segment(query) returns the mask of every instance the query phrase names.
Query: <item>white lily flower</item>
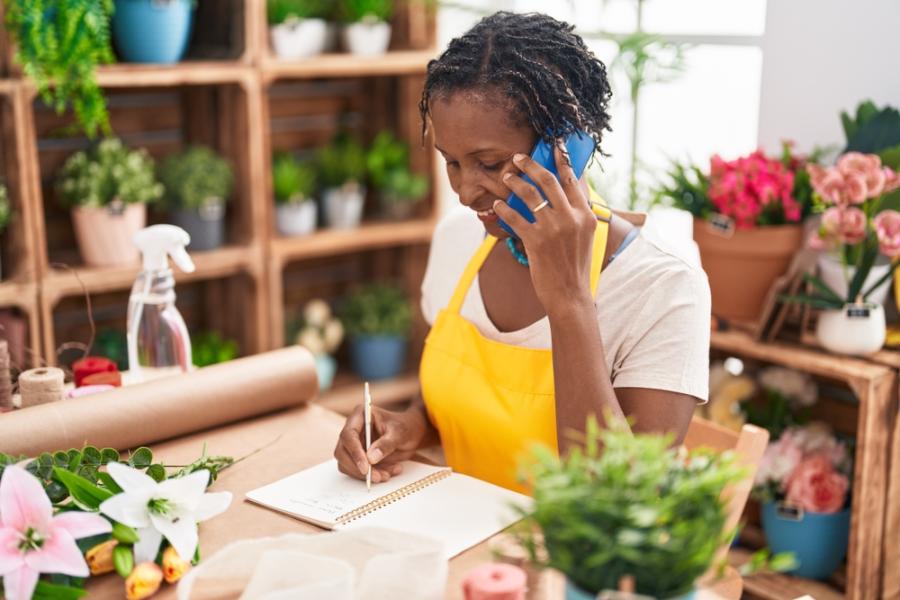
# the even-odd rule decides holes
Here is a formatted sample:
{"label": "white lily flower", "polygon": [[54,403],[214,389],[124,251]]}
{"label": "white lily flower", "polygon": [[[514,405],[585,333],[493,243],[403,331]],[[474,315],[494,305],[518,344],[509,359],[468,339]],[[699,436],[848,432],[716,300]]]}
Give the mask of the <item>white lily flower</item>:
{"label": "white lily flower", "polygon": [[187,560],[194,556],[198,542],[197,523],[213,517],[225,511],[232,501],[232,494],[228,492],[206,493],[210,472],[202,470],[183,477],[167,479],[159,483],[143,472],[120,463],[109,463],[107,467],[109,474],[124,491],[104,501],[99,507],[101,512],[118,522],[136,529],[140,539],[134,546],[136,564],[155,560],[162,538],[166,538],[179,554]]}

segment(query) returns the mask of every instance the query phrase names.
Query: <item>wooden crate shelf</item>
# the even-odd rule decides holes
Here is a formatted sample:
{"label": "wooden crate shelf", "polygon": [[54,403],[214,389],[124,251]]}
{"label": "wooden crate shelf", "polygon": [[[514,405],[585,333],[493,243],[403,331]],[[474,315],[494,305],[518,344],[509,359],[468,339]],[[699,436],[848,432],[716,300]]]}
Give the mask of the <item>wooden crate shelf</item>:
{"label": "wooden crate shelf", "polygon": [[[65,296],[80,295],[86,291],[90,293],[100,293],[130,289],[140,269],[139,265],[99,268],[77,267],[71,270],[54,268],[49,271],[43,281],[42,290],[45,301],[52,303]],[[261,249],[253,247],[232,246],[209,251],[190,253],[196,268],[193,273],[184,273],[173,267],[176,282],[187,282],[228,277],[243,272],[254,273],[258,267]]]}
{"label": "wooden crate shelf", "polygon": [[98,84],[103,87],[168,87],[186,85],[207,85],[245,82],[254,75],[254,71],[244,63],[229,61],[188,61],[169,65],[152,65],[121,63],[103,66],[98,69],[97,76]]}
{"label": "wooden crate shelf", "polygon": [[270,57],[262,62],[262,73],[266,84],[279,79],[302,79],[421,75],[425,73],[428,61],[435,57],[437,51],[431,50],[390,51],[383,56],[375,57],[356,56],[344,53],[322,55],[311,59],[290,61]]}
{"label": "wooden crate shelf", "polygon": [[886,536],[885,525],[888,508],[888,478],[890,457],[891,431],[897,413],[897,370],[864,359],[832,355],[815,349],[781,342],[765,343],[756,341],[747,333],[733,330],[712,333],[711,346],[714,352],[779,365],[843,383],[853,392],[859,403],[856,431],[851,518],[851,529],[847,562],[847,597],[858,600],[880,597],[886,544],[893,544],[893,538]]}
{"label": "wooden crate shelf", "polygon": [[332,230],[324,229],[306,237],[277,237],[271,241],[271,260],[281,269],[288,262],[331,255],[362,251],[386,247],[427,243],[431,238],[435,224],[433,218],[403,222],[377,223],[365,224],[355,230]]}

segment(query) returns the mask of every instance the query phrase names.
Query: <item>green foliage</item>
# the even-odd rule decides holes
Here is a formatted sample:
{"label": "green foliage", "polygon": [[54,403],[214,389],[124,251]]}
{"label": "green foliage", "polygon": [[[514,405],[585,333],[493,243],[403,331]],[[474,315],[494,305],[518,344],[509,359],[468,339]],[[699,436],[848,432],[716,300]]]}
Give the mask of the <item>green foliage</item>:
{"label": "green foliage", "polygon": [[88,136],[92,137],[99,132],[107,134],[111,133],[105,99],[96,82],[95,71],[98,65],[115,61],[110,44],[109,24],[114,8],[113,0],[5,0],[6,14],[6,26],[17,44],[16,60],[21,64],[25,73],[35,84],[42,99],[60,115],[71,105],[78,122]]}
{"label": "green foliage", "polygon": [[355,22],[371,20],[380,21],[389,21],[394,11],[394,0],[340,0],[339,9],[341,20],[348,22]]}
{"label": "green foliage", "polygon": [[113,550],[113,563],[116,571],[121,577],[126,578],[130,575],[134,567],[134,562],[133,547],[126,545],[117,545]]}
{"label": "green foliage", "polygon": [[119,370],[124,371],[128,370],[127,342],[125,334],[120,329],[103,329],[98,332],[91,352],[108,358],[116,363]]}
{"label": "green foliage", "polygon": [[670,205],[689,212],[698,218],[704,219],[714,212],[712,203],[707,194],[709,183],[707,175],[698,167],[674,162],[668,174],[670,180],[668,184],[662,186],[657,190],[654,203]]}
{"label": "green foliage", "polygon": [[806,424],[809,420],[811,411],[807,408],[793,408],[789,399],[777,390],[765,389],[762,401],[747,400],[741,403],[741,409],[744,413],[748,423],[761,427],[769,431],[771,440],[777,440],[786,428]]}
{"label": "green foliage", "polygon": [[340,134],[328,145],[319,150],[316,155],[316,162],[322,186],[329,188],[336,188],[348,183],[361,183],[365,178],[367,167],[366,151],[355,139],[346,134]]}
{"label": "green foliage", "polygon": [[164,200],[168,206],[196,210],[200,209],[210,198],[217,198],[227,202],[230,198],[234,183],[233,171],[229,162],[218,155],[210,148],[203,146],[194,146],[169,156],[159,166],[159,179],[165,189]]}
{"label": "green foliage", "polygon": [[294,156],[288,153],[279,153],[274,156],[272,174],[275,199],[277,203],[299,202],[310,200],[316,187],[317,179],[316,171],[310,164],[298,161]]}
{"label": "green foliage", "polygon": [[202,332],[192,337],[192,356],[193,364],[199,367],[203,367],[229,361],[235,359],[238,354],[238,345],[235,340],[223,338],[220,333],[213,331]]}
{"label": "green foliage", "polygon": [[87,590],[81,588],[53,583],[43,580],[39,580],[32,595],[32,600],[77,600],[87,595]]}
{"label": "green foliage", "polygon": [[411,311],[408,299],[402,289],[395,286],[379,284],[373,284],[362,288],[347,298],[340,312],[340,317],[347,332],[351,335],[390,335],[407,336],[411,326]]}
{"label": "green foliage", "polygon": [[411,172],[409,166],[409,145],[398,139],[389,131],[382,131],[375,138],[366,156],[367,170],[371,181],[375,187],[381,190],[385,199],[393,202],[416,201],[428,192],[429,182],[427,178]]}
{"label": "green foliage", "polygon": [[0,233],[6,228],[10,221],[12,212],[7,188],[4,184],[0,183]]}
{"label": "green foliage", "polygon": [[695,581],[709,569],[719,548],[735,533],[724,529],[728,510],[720,495],[725,487],[747,475],[731,453],[719,454],[703,449],[683,454],[681,450],[670,448],[671,438],[665,436],[632,434],[622,421],[601,432],[594,419],[589,420],[584,446],[574,449],[562,459],[544,448],[535,451],[536,462],[527,470],[533,480],[534,506],[518,536],[536,561],[539,542],[531,523],[541,528],[547,555],[546,564],[564,572],[575,584],[592,594],[605,589],[617,589],[621,577],[628,575],[635,577],[636,592],[664,599],[691,591]]}
{"label": "green foliage", "polygon": [[294,20],[303,19],[325,19],[329,17],[331,10],[331,4],[330,0],[267,0],[267,9],[268,21],[271,25],[275,25]]}
{"label": "green foliage", "polygon": [[153,160],[144,149],[130,150],[116,138],[106,138],[90,150],[77,152],[66,161],[58,177],[57,186],[61,200],[66,206],[104,207],[116,201],[124,203],[153,203],[163,195],[163,186],[156,180]]}

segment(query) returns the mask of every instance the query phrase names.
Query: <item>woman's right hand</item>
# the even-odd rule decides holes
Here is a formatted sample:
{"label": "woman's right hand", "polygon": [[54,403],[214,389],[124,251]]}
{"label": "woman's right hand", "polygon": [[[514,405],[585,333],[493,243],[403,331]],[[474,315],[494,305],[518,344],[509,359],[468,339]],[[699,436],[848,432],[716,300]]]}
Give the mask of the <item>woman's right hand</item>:
{"label": "woman's right hand", "polygon": [[410,459],[421,445],[427,431],[426,417],[423,411],[415,408],[401,412],[393,412],[372,405],[372,443],[367,454],[365,450],[365,422],[363,406],[358,406],[347,419],[344,427],[340,434],[334,454],[341,472],[355,478],[365,480],[369,465],[372,464],[372,482],[377,483],[388,481],[391,477],[402,472],[402,461]]}

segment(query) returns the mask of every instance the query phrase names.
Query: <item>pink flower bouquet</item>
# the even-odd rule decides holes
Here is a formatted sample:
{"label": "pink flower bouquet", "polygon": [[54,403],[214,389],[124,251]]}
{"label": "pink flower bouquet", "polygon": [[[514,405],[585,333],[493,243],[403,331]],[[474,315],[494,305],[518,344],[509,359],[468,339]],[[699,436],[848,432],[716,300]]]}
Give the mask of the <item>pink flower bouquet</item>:
{"label": "pink flower bouquet", "polygon": [[845,506],[849,489],[849,475],[851,464],[846,445],[836,438],[825,424],[813,423],[806,426],[787,429],[778,440],[769,444],[757,471],[754,487],[754,496],[763,501],[776,501],[800,508],[807,512],[826,513],[838,512]]}
{"label": "pink flower bouquet", "polygon": [[[806,303],[818,308],[839,310],[844,304],[865,301],[872,292],[890,279],[900,256],[900,211],[879,209],[884,196],[900,187],[900,175],[890,168],[883,166],[878,155],[849,152],[839,158],[836,165],[826,168],[813,164],[806,166],[815,192],[816,207],[822,215],[819,229],[810,237],[809,244],[811,248],[836,252],[845,268],[853,267],[854,271],[848,286],[846,297],[842,297],[819,278],[808,277],[816,289],[813,294],[789,298],[789,300]],[[864,290],[863,285],[879,254],[892,260],[892,267],[885,276]]]}

